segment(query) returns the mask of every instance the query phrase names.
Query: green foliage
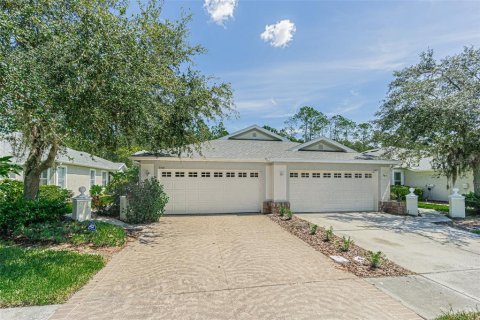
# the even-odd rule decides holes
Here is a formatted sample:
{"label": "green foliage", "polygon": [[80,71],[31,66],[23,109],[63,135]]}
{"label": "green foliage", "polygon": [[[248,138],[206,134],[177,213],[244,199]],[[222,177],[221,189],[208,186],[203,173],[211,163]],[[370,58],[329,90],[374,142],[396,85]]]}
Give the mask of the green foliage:
{"label": "green foliage", "polygon": [[291,209],[287,208],[286,211],[286,220],[291,220],[293,217],[293,211]]}
{"label": "green foliage", "polygon": [[286,213],[288,208],[282,205],[282,207],[281,205],[278,211],[279,214],[282,218]]}
{"label": "green foliage", "polygon": [[3,134],[19,132],[18,143],[27,147],[30,159],[25,163],[26,183],[26,195],[32,199],[36,192],[36,180],[42,171],[50,167],[58,153],[67,146],[95,154],[113,154],[121,147],[141,146],[146,150],[181,151],[193,152],[206,137],[205,123],[218,121],[231,114],[233,107],[232,87],[203,74],[195,65],[195,57],[206,52],[200,45],[190,45],[188,25],[191,16],[181,15],[178,21],[166,20],[161,13],[163,0],[152,0],[140,5],[138,13],[128,13],[129,2],[121,0],[80,0],[76,1],[52,0],[32,1],[3,1],[0,16],[0,73],[1,77],[0,96],[0,125]]}
{"label": "green foliage", "polygon": [[346,238],[344,235],[342,239],[341,250],[345,252],[349,251],[350,247],[350,246],[354,244],[354,242],[350,237]]}
{"label": "green foliage", "polygon": [[418,208],[431,209],[441,212],[449,212],[449,206],[448,204],[434,203],[425,202],[419,201],[418,204]]}
{"label": "green foliage", "polygon": [[291,126],[299,128],[302,132],[303,141],[309,141],[318,136],[329,125],[329,121],[326,115],[312,107],[306,106],[302,106],[298,112],[286,121],[287,126]]}
{"label": "green foliage", "polygon": [[309,234],[311,235],[315,235],[317,231],[318,225],[314,224],[310,224],[309,227]]}
{"label": "green foliage", "polygon": [[89,192],[91,197],[102,194],[104,190],[104,188],[100,185],[93,185],[92,187],[91,185]]}
{"label": "green foliage", "polygon": [[333,231],[333,227],[331,226],[327,229],[325,229],[325,241],[327,241],[327,242],[332,240],[334,235]]}
{"label": "green foliage", "polygon": [[381,267],[382,263],[383,263],[384,257],[383,253],[381,251],[375,252],[369,251],[368,254],[367,258],[370,264],[371,268],[377,268]]}
{"label": "green foliage", "polygon": [[465,204],[466,206],[474,209],[477,213],[480,212],[480,195],[479,195],[475,193],[471,192],[468,194],[464,195],[465,197]]}
{"label": "green foliage", "polygon": [[12,163],[11,160],[12,156],[3,156],[5,157],[0,157],[0,177],[5,178],[7,178],[11,172],[12,173],[19,174],[19,173],[22,169],[22,167],[18,165]]}
{"label": "green foliage", "polygon": [[13,201],[17,199],[22,196],[23,192],[23,184],[21,181],[6,179],[0,181],[0,202],[3,201]]}
{"label": "green foliage", "polygon": [[429,156],[433,157],[432,166],[437,172],[446,176],[454,184],[458,177],[473,171],[475,179],[474,188],[476,194],[480,194],[480,146],[480,108],[480,95],[478,94],[480,85],[480,50],[472,47],[466,47],[462,52],[439,60],[435,59],[432,50],[421,53],[419,63],[394,73],[394,80],[390,83],[389,90],[375,121],[377,128],[376,138],[385,147],[394,147],[398,152],[398,157],[408,163],[409,159],[417,159],[421,157]]}
{"label": "green foliage", "polygon": [[39,187],[39,191],[38,198],[50,201],[57,202],[61,202],[65,203],[69,201],[73,195],[73,194],[70,190],[64,189],[58,186],[50,185],[43,185]]}
{"label": "green foliage", "polygon": [[437,320],[479,320],[480,318],[480,311],[465,311],[455,312],[451,311],[451,312],[446,313],[434,319]]}
{"label": "green foliage", "polygon": [[72,294],[88,282],[91,277],[104,266],[105,262],[101,256],[64,251],[17,247],[0,243],[0,255],[1,259],[0,268],[0,307],[56,304],[65,302]]}
{"label": "green foliage", "polygon": [[[391,193],[391,198],[399,201],[403,201],[406,200],[406,195],[410,194],[409,188],[411,188],[409,186],[397,185],[391,185],[390,189]],[[414,194],[418,195],[418,200],[423,200],[423,190],[422,188],[414,187]]]}
{"label": "green foliage", "polygon": [[155,177],[153,177],[131,185],[128,191],[128,198],[127,221],[131,223],[145,223],[156,222],[163,215],[165,206],[168,201],[168,197],[164,191],[162,186]]}
{"label": "green foliage", "polygon": [[100,208],[98,211],[99,214],[110,216],[118,217],[120,214],[120,196],[127,196],[134,185],[138,184],[139,182],[140,175],[138,166],[134,166],[129,168],[124,172],[118,172],[112,174],[112,178],[104,191],[111,197],[103,200],[107,201],[105,208],[101,207],[101,200],[99,196],[99,204]]}
{"label": "green foliage", "polygon": [[105,222],[95,221],[96,231],[88,231],[88,222],[66,221],[47,221],[49,222],[34,223],[27,226],[23,226],[16,229],[13,234],[16,237],[25,241],[36,243],[36,242],[45,243],[70,243],[76,245],[92,245],[96,247],[109,247],[120,246],[124,244],[126,240],[126,233],[123,228]]}

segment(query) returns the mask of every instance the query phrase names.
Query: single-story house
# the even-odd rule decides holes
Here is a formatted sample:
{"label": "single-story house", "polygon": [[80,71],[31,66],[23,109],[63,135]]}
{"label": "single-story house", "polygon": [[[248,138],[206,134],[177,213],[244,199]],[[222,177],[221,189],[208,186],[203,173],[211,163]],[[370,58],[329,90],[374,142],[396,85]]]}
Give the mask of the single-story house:
{"label": "single-story house", "polygon": [[[452,192],[452,188],[459,188],[462,195],[473,191],[473,173],[471,172],[458,178],[456,182],[453,186],[448,181],[446,176],[435,172],[431,164],[432,160],[432,156],[419,159],[418,161],[408,161],[414,164],[399,164],[392,168],[391,183],[393,185],[405,185],[405,186],[422,188],[424,192],[424,198],[428,200],[437,201],[448,201],[448,197]],[[367,155],[379,158],[384,158],[388,150],[380,148],[363,152]]]}
{"label": "single-story house", "polygon": [[166,208],[166,214],[238,213],[249,212],[260,212],[280,203],[288,203],[294,212],[375,211],[379,209],[379,202],[389,200],[391,167],[398,164],[398,161],[373,159],[334,141],[323,137],[302,144],[289,141],[283,137],[258,126],[254,125],[216,140],[206,142],[201,145],[201,152],[184,153],[179,156],[156,152],[139,151],[130,158],[140,163],[140,178],[157,177],[170,198]]}
{"label": "single-story house", "polygon": [[[72,191],[75,195],[79,194],[78,187],[85,186],[88,192],[91,186],[96,185],[106,186],[110,179],[110,174],[115,172],[124,171],[127,166],[123,163],[116,163],[90,154],[85,152],[75,150],[67,147],[66,150],[57,155],[54,166],[42,172],[40,180],[40,185],[56,185]],[[12,144],[7,140],[0,140],[0,156],[10,156],[14,154]],[[26,159],[26,155],[12,157],[13,163],[23,166]],[[23,181],[23,174],[12,174],[8,178]]]}

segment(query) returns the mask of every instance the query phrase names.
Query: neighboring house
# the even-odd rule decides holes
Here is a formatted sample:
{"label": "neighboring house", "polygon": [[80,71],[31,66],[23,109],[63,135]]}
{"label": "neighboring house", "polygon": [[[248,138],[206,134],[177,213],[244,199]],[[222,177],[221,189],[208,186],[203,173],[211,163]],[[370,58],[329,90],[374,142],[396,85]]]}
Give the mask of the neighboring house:
{"label": "neighboring house", "polygon": [[[449,184],[445,175],[440,175],[434,171],[431,164],[432,160],[431,156],[426,158],[422,158],[414,165],[397,165],[392,169],[391,184],[396,185],[405,185],[411,187],[418,187],[423,189],[424,193],[424,198],[428,200],[439,201],[448,201],[448,197],[452,192],[453,187],[458,188],[462,194],[473,192],[473,173],[471,172],[464,176],[458,178],[454,186],[451,186],[451,181]],[[364,152],[365,155],[369,155],[378,158],[385,158],[386,149],[380,149],[375,149]]]}
{"label": "neighboring house", "polygon": [[[40,185],[56,185],[72,191],[75,195],[79,194],[78,187],[85,186],[89,190],[92,185],[99,185],[106,186],[110,179],[110,174],[116,172],[126,170],[125,163],[115,163],[88,153],[79,151],[67,147],[66,151],[59,154],[56,159],[53,167],[42,172],[40,179]],[[6,140],[0,140],[0,156],[11,156],[13,153],[12,145]],[[11,161],[19,165],[23,165],[27,156],[13,157]],[[10,174],[10,179],[23,180],[23,174]]]}
{"label": "neighboring house", "polygon": [[184,154],[179,157],[172,155],[141,151],[130,158],[139,162],[141,178],[157,177],[164,186],[169,198],[165,213],[174,214],[259,212],[270,205],[288,202],[294,212],[373,211],[378,210],[380,201],[389,200],[391,166],[399,163],[396,161],[371,159],[345,146],[326,138],[320,138],[302,144],[289,141],[285,138],[255,125],[216,140],[203,143],[201,147],[201,154],[194,151],[192,155]]}

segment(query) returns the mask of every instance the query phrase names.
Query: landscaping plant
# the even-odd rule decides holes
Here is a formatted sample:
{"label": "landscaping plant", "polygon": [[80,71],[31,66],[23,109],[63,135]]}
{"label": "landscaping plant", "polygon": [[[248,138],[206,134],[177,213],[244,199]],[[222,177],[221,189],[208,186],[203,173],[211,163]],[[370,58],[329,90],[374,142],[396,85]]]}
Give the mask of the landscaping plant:
{"label": "landscaping plant", "polygon": [[342,251],[345,252],[349,251],[350,247],[354,242],[350,237],[346,238],[347,237],[343,236],[341,248]]}
{"label": "landscaping plant", "polygon": [[333,235],[334,235],[332,226],[331,226],[327,229],[325,229],[325,241],[331,241],[333,239]]}
{"label": "landscaping plant", "polygon": [[315,224],[310,224],[309,229],[309,234],[311,235],[315,235],[317,231],[318,226]]}
{"label": "landscaping plant", "polygon": [[287,210],[287,208],[286,207],[282,205],[281,207],[280,205],[279,212],[278,210],[280,216],[282,217],[286,214]]}
{"label": "landscaping plant", "polygon": [[368,254],[368,260],[372,268],[379,268],[381,265],[383,261],[384,257],[383,253],[381,251],[375,252],[369,251]]}
{"label": "landscaping plant", "polygon": [[286,212],[287,218],[286,220],[291,220],[293,216],[293,214],[292,210],[287,208]]}
{"label": "landscaping plant", "polygon": [[145,223],[156,222],[163,215],[165,206],[168,201],[168,197],[164,191],[163,187],[155,177],[153,177],[132,185],[127,195],[129,204],[127,211],[127,221],[131,223]]}

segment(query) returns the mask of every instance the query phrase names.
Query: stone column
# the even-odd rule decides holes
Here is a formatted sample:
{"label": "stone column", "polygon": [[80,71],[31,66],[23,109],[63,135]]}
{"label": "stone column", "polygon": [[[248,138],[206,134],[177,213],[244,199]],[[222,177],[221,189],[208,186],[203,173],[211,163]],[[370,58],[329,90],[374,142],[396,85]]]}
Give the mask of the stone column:
{"label": "stone column", "polygon": [[72,218],[78,221],[92,220],[91,219],[91,200],[92,198],[86,195],[85,194],[86,189],[83,185],[79,189],[80,195],[77,196],[72,198],[73,203],[73,207]]}
{"label": "stone column", "polygon": [[406,195],[406,204],[407,214],[414,216],[418,216],[418,196],[414,194],[415,189],[413,188],[409,188],[410,194]]}
{"label": "stone column", "polygon": [[453,193],[449,197],[449,216],[453,218],[465,218],[465,197],[459,194],[459,189],[457,188],[452,189]]}

